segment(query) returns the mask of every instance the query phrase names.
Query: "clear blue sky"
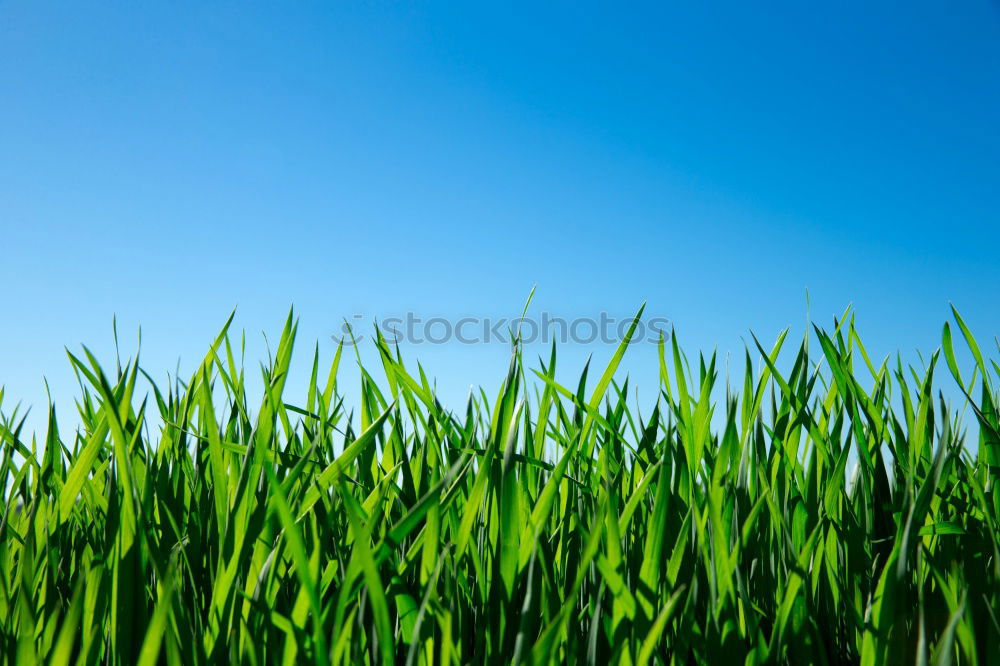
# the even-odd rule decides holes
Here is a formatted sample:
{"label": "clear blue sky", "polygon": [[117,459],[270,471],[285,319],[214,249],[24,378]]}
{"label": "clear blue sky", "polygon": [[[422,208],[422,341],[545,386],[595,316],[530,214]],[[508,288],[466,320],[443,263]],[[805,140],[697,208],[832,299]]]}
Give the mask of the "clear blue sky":
{"label": "clear blue sky", "polygon": [[[9,394],[44,411],[43,374],[69,414],[74,390],[62,347],[88,343],[107,360],[114,313],[127,350],[142,324],[145,364],[156,373],[194,364],[233,305],[258,357],[260,330],[276,334],[292,302],[302,317],[302,342],[328,356],[341,318],[357,313],[383,317],[411,310],[426,315],[516,315],[532,285],[539,285],[534,308],[566,316],[628,313],[647,300],[650,312],[673,320],[686,347],[742,354],[742,338],[751,328],[769,342],[785,325],[802,330],[809,287],[813,319],[824,322],[853,302],[872,353],[936,348],[951,299],[986,344],[1000,329],[1000,12],[995,2],[969,2],[685,3],[685,7],[526,3],[511,9],[378,3],[82,3],[0,2],[0,280],[4,294],[0,324],[0,380]],[[507,361],[503,347],[411,347],[449,395],[461,395],[472,382],[495,385]],[[592,353],[603,363],[609,347],[567,349],[567,364]],[[644,348],[632,360],[640,377],[654,355]]]}

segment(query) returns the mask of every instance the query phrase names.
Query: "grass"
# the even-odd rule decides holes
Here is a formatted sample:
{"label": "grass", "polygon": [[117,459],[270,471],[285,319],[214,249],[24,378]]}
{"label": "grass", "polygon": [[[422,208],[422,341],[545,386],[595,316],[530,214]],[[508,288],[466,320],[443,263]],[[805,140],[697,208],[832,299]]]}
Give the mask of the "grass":
{"label": "grass", "polygon": [[[875,367],[864,350],[849,313],[827,332],[816,327],[795,350],[783,333],[769,350],[754,341],[736,378],[722,378],[714,356],[689,364],[674,339],[660,345],[659,401],[647,415],[628,405],[629,387],[613,380],[625,343],[597,379],[585,368],[575,388],[555,383],[556,352],[527,366],[517,348],[495,398],[480,391],[459,414],[441,407],[422,369],[410,369],[382,340],[380,380],[363,368],[358,404],[348,408],[336,383],[342,348],[326,373],[314,359],[305,403],[294,407],[283,398],[297,327],[290,315],[273,358],[261,366],[264,400],[251,410],[240,350],[224,328],[189,381],[155,385],[135,359],[108,373],[88,351],[69,357],[81,381],[80,430],[65,438],[51,409],[44,441],[26,440],[18,410],[2,419],[3,485],[0,551],[0,653],[5,664],[247,664],[772,663],[1000,663],[1000,517],[997,367],[979,348],[956,312],[954,328],[945,324],[941,348],[918,370],[889,359]],[[968,396],[968,405],[948,406],[935,388],[942,375]],[[954,356],[955,337],[976,366],[963,377]],[[963,411],[976,421],[972,437],[962,422]]]}

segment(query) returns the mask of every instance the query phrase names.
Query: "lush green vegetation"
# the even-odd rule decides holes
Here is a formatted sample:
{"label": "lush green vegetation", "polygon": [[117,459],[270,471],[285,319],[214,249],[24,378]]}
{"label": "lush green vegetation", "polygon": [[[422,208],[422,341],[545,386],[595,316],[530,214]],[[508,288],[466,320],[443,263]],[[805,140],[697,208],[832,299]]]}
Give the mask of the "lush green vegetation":
{"label": "lush green vegetation", "polygon": [[[847,314],[828,331],[814,329],[795,350],[783,334],[768,350],[755,341],[735,377],[722,377],[715,357],[687,361],[674,339],[661,344],[659,402],[648,414],[628,405],[629,383],[614,381],[625,343],[601,373],[584,370],[576,387],[555,383],[556,355],[526,364],[517,349],[495,398],[481,391],[460,414],[442,408],[421,368],[410,369],[382,340],[379,379],[362,368],[360,396],[351,412],[336,384],[342,349],[327,372],[314,362],[304,405],[287,404],[283,396],[297,328],[290,316],[272,359],[261,367],[265,399],[251,409],[239,346],[223,331],[190,381],[156,387],[136,359],[107,372],[88,351],[69,357],[81,380],[79,432],[61,435],[51,410],[48,431],[38,441],[26,435],[17,410],[2,419],[4,486],[0,547],[0,645],[3,662],[20,664],[401,663],[1000,663],[1000,444],[996,384],[1000,370],[979,348],[956,313],[955,327],[945,325],[941,349],[916,370],[893,360],[872,364]],[[935,374],[969,399],[950,407],[936,389]],[[962,377],[953,346],[974,361]]]}

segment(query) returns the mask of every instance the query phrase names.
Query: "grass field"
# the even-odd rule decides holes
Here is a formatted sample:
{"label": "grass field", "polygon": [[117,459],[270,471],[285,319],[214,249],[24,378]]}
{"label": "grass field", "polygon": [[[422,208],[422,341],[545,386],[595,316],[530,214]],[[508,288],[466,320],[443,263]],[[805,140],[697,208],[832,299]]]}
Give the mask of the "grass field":
{"label": "grass field", "polygon": [[[104,369],[86,350],[69,358],[81,381],[78,433],[60,433],[53,415],[37,441],[25,432],[17,409],[3,417],[3,512],[0,524],[0,655],[8,664],[247,664],[774,663],[1000,663],[1000,445],[996,364],[982,353],[958,315],[944,328],[941,346],[920,369],[869,359],[847,312],[828,330],[814,329],[797,345],[784,336],[764,347],[754,339],[742,368],[726,378],[714,356],[687,359],[673,338],[660,345],[659,403],[645,414],[628,402],[628,382],[614,380],[625,342],[605,368],[584,369],[576,386],[556,384],[557,349],[535,361],[515,350],[506,376],[456,414],[441,407],[424,372],[383,343],[382,367],[362,369],[359,399],[347,405],[337,384],[338,366],[355,360],[342,348],[329,368],[314,362],[303,405],[283,398],[297,327],[290,315],[272,358],[261,366],[264,400],[248,405],[247,386],[262,379],[243,370],[239,340],[224,328],[193,377],[157,387],[135,360]],[[945,381],[964,400],[948,406],[937,390]],[[962,375],[953,348],[972,361]]]}

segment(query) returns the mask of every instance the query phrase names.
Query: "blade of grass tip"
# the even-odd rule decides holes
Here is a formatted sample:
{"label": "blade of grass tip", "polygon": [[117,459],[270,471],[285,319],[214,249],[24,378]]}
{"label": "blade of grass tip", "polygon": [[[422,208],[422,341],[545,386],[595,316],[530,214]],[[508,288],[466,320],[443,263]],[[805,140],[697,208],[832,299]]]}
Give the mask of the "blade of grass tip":
{"label": "blade of grass tip", "polygon": [[[588,412],[580,436],[580,442],[587,442],[587,437],[594,421],[591,412],[596,412],[604,395],[614,376],[640,321],[646,305],[644,302],[635,316],[624,337],[620,343],[600,380],[595,388],[588,405]],[[596,444],[596,439],[587,446],[586,456],[591,458]]]}
{"label": "blade of grass tip", "polygon": [[518,321],[518,326],[515,333],[515,339],[520,341],[520,331],[536,289],[537,284],[532,286],[522,311],[520,319]]}
{"label": "blade of grass tip", "polygon": [[[329,409],[336,386],[338,373],[344,344],[342,338],[338,343],[334,358],[331,364],[326,383],[322,394],[324,409]],[[322,414],[325,420],[330,417],[327,413]]]}
{"label": "blade of grass tip", "polygon": [[208,438],[209,459],[212,477],[212,484],[213,498],[215,506],[218,532],[220,536],[226,534],[226,526],[229,514],[228,501],[228,478],[226,460],[217,428],[211,392],[210,378],[207,369],[203,368],[200,384],[200,401],[199,405],[202,411]]}
{"label": "blade of grass tip", "polygon": [[120,529],[122,537],[122,551],[127,551],[132,545],[137,529],[137,516],[135,508],[136,499],[134,489],[132,459],[129,453],[129,440],[125,435],[123,419],[120,414],[125,408],[115,397],[115,392],[111,387],[98,362],[85,346],[84,351],[93,369],[93,373],[70,354],[71,358],[91,381],[101,398],[102,408],[112,436],[115,465],[122,491],[123,499]]}
{"label": "blade of grass tip", "polygon": [[59,498],[59,523],[65,522],[69,517],[77,503],[80,492],[97,459],[99,453],[104,447],[108,429],[107,420],[102,418],[97,429],[87,439],[86,444],[72,463]]}
{"label": "blade of grass tip", "polygon": [[951,304],[951,310],[967,344],[985,381],[988,374],[981,351],[974,337],[955,307]]}

